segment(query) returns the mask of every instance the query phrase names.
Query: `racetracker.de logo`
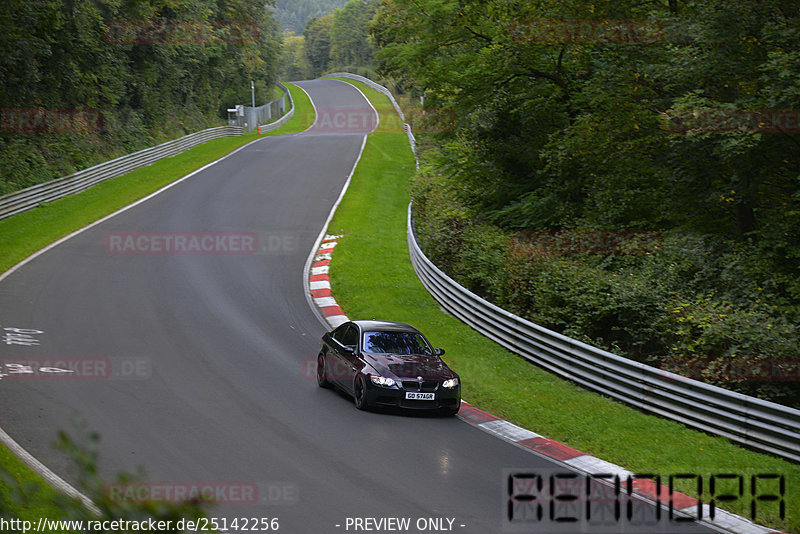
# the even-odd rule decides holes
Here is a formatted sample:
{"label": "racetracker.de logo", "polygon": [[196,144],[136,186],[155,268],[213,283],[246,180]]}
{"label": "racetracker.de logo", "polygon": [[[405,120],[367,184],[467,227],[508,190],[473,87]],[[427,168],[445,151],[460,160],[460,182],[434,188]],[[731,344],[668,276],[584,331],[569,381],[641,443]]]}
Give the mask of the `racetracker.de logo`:
{"label": "racetracker.de logo", "polygon": [[789,109],[779,110],[774,109],[750,110],[697,109],[671,110],[661,114],[661,130],[670,133],[800,133],[800,110]]}
{"label": "racetracker.de logo", "polygon": [[660,22],[649,20],[569,20],[547,19],[522,20],[511,24],[510,29],[512,41],[543,44],[606,43],[629,44],[645,44],[658,42],[664,40],[664,27]]}
{"label": "racetracker.de logo", "polygon": [[[328,358],[326,361],[325,373],[328,380],[334,382],[346,380],[352,380],[354,376],[352,369],[347,363],[337,359]],[[391,372],[398,377],[405,377],[411,379],[429,372],[430,368],[426,365],[418,362],[409,361],[396,364],[391,366]],[[318,357],[310,357],[304,359],[302,363],[301,373],[304,378],[310,380],[317,380]]]}
{"label": "racetracker.de logo", "polygon": [[259,484],[252,482],[138,482],[120,483],[110,483],[105,486],[105,495],[108,500],[117,504],[144,504],[158,502],[162,503],[179,504],[194,501],[212,504],[257,504],[260,499]]}
{"label": "racetracker.de logo", "polygon": [[112,358],[36,357],[15,358],[11,357],[0,359],[0,380],[146,380],[152,376],[152,362],[146,358]]}
{"label": "racetracker.de logo", "polygon": [[212,232],[180,232],[158,233],[120,232],[111,232],[104,235],[104,248],[108,254],[129,255],[246,255],[258,253],[259,248],[259,241],[256,233]]}
{"label": "racetracker.de logo", "polygon": [[232,44],[237,45],[254,44],[258,42],[259,28],[255,22],[247,21],[160,20],[113,20],[105,22],[105,41],[111,44],[122,45],[183,45]]}
{"label": "racetracker.de logo", "polygon": [[687,378],[700,381],[730,382],[734,383],[745,382],[787,382],[800,381],[800,358],[727,358],[698,357],[694,358],[675,358],[662,362],[660,367],[663,376],[671,380],[681,381]]}
{"label": "racetracker.de logo", "polygon": [[378,121],[378,117],[374,111],[370,109],[358,108],[316,108],[316,121],[314,125],[314,130],[324,132],[353,133],[358,133],[371,132],[377,127]]}
{"label": "racetracker.de logo", "polygon": [[5,108],[0,110],[0,131],[10,133],[88,133],[100,131],[103,126],[103,115],[98,109],[88,108],[78,108],[74,109],[62,108],[57,109],[37,108]]}
{"label": "racetracker.de logo", "polygon": [[660,252],[663,248],[663,234],[654,231],[574,230],[554,231],[527,231],[517,233],[511,240],[510,247],[512,252],[537,256],[583,254],[599,254],[603,255],[614,254],[651,254]]}
{"label": "racetracker.de logo", "polygon": [[379,117],[374,111],[361,108],[319,108],[314,112],[310,112],[311,119],[315,121],[314,130],[318,132],[357,133],[370,132],[378,128],[383,132],[406,132],[406,126],[410,127],[413,133],[437,133],[453,131],[456,123],[454,111],[448,110],[429,109],[421,110],[412,109],[408,111],[403,119],[393,110],[381,113]]}

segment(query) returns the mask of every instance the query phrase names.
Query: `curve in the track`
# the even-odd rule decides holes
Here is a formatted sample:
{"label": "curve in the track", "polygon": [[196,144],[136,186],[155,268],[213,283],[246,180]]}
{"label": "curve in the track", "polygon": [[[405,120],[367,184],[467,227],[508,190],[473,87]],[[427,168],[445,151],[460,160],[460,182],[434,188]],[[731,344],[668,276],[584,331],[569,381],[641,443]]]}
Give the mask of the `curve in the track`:
{"label": "curve in the track", "polygon": [[[501,441],[456,419],[357,412],[349,399],[315,385],[313,367],[324,327],[306,302],[302,278],[305,261],[361,149],[365,134],[375,126],[369,121],[336,122],[336,113],[360,117],[373,113],[368,103],[354,87],[331,79],[297,83],[310,95],[319,113],[332,115],[303,134],[264,138],[160,194],[89,229],[34,259],[0,283],[0,328],[33,329],[35,343],[2,345],[3,360],[87,362],[127,373],[126,378],[83,370],[83,378],[0,379],[0,425],[21,445],[69,482],[76,479],[65,458],[50,446],[59,428],[72,432],[76,413],[100,436],[101,472],[106,476],[143,465],[151,480],[174,486],[189,482],[257,485],[259,502],[221,504],[210,516],[279,517],[282,533],[350,533],[347,517],[410,518],[413,533],[420,518],[453,518],[452,531],[481,534],[505,531],[507,469],[564,470],[562,466]],[[143,253],[166,236],[215,240],[211,250],[200,253]],[[591,532],[674,532],[674,525],[662,521],[654,526],[628,525],[623,521],[592,526]],[[142,247],[123,251],[120,239],[144,237]],[[231,253],[237,245],[258,241],[256,253]],[[680,532],[703,531],[699,525],[682,525]],[[566,531],[553,522],[548,531]]]}

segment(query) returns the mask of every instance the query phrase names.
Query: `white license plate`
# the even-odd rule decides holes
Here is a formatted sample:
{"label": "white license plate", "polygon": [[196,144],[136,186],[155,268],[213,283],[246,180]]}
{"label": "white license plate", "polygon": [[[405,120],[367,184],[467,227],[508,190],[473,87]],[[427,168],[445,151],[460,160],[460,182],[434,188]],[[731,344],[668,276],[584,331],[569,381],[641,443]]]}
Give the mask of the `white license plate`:
{"label": "white license plate", "polygon": [[410,392],[406,392],[405,397],[406,400],[435,400],[435,393]]}

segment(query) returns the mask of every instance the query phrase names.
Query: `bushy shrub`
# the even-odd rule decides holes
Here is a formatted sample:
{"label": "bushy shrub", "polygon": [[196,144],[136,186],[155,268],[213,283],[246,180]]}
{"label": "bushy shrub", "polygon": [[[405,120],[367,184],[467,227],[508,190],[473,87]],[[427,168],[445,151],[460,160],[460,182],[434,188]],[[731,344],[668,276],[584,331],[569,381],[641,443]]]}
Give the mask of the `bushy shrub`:
{"label": "bushy shrub", "polygon": [[776,317],[762,306],[742,307],[709,295],[678,303],[664,317],[659,326],[669,341],[669,352],[659,359],[659,365],[663,368],[686,376],[759,397],[789,404],[800,404],[800,397],[796,387],[799,348],[798,328],[784,317]]}
{"label": "bushy shrub", "polygon": [[438,266],[447,272],[452,272],[455,266],[460,260],[464,230],[471,223],[465,208],[459,204],[453,192],[447,188],[439,177],[423,174],[412,183],[412,188],[414,224],[423,252]]}
{"label": "bushy shrub", "polygon": [[26,139],[22,138],[13,139],[0,137],[0,174],[2,178],[0,185],[0,196],[4,195],[29,186],[52,179],[57,177],[57,173],[50,169],[47,163],[33,143]]}
{"label": "bushy shrub", "polygon": [[768,264],[760,260],[758,248],[746,242],[734,242],[707,235],[674,230],[659,236],[655,246],[598,254],[541,251],[535,247],[513,246],[513,234],[481,221],[459,200],[459,195],[447,179],[424,171],[413,183],[414,213],[419,240],[428,257],[461,285],[509,311],[542,326],[625,357],[680,373],[684,369],[690,377],[769,400],[800,406],[800,395],[785,376],[772,380],[732,373],[731,361],[771,361],[771,369],[791,375],[800,353],[800,331],[792,308],[777,303],[793,302],[787,283],[771,281]]}
{"label": "bushy shrub", "polygon": [[543,326],[615,353],[641,361],[647,361],[649,355],[661,347],[661,341],[653,328],[665,305],[665,296],[649,281],[639,276],[614,274],[567,257],[538,257],[517,252],[510,259],[502,302],[504,307]]}

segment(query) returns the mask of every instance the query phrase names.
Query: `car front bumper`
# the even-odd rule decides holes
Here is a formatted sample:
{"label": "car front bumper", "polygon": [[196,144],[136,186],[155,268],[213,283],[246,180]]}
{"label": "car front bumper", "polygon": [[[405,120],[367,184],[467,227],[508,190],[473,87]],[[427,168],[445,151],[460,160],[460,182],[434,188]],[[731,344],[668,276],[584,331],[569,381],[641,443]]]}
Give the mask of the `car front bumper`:
{"label": "car front bumper", "polygon": [[380,407],[393,407],[414,410],[430,410],[453,409],[459,406],[461,401],[460,386],[455,388],[449,389],[439,388],[433,392],[435,396],[434,400],[414,400],[406,399],[406,390],[399,388],[387,388],[378,386],[371,384],[367,384],[367,401],[371,406]]}

